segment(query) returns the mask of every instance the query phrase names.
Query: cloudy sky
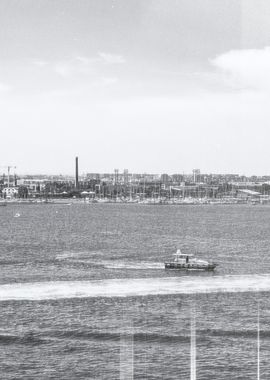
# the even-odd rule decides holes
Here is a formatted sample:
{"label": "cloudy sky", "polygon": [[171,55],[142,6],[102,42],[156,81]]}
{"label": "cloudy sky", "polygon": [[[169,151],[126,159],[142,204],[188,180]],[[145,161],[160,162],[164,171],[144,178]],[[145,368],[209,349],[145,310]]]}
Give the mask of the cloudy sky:
{"label": "cloudy sky", "polygon": [[120,171],[127,167],[130,172],[175,173],[190,172],[195,167],[206,173],[270,174],[269,158],[270,116],[270,2],[266,0],[0,0],[0,122],[1,134],[0,165],[16,165],[18,173],[73,173],[75,155],[79,155],[81,172],[111,172],[117,167]]}

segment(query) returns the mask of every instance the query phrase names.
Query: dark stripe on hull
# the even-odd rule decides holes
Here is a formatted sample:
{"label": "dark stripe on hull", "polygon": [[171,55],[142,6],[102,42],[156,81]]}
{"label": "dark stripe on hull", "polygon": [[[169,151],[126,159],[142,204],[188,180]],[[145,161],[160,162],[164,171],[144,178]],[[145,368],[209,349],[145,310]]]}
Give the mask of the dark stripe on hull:
{"label": "dark stripe on hull", "polygon": [[208,270],[210,271],[215,269],[216,265],[214,264],[205,265],[185,264],[167,263],[165,263],[165,269],[184,270]]}

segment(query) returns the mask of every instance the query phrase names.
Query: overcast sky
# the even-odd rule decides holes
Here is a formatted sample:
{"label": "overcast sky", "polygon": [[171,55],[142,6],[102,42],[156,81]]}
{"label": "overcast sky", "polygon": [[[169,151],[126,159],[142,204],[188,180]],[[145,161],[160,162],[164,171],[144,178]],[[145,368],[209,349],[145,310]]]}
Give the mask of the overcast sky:
{"label": "overcast sky", "polygon": [[80,170],[84,172],[112,172],[116,167],[121,171],[126,167],[130,172],[175,173],[191,172],[194,167],[206,173],[270,174],[269,158],[270,90],[270,1],[263,0],[0,0],[0,122],[1,134],[0,165],[16,165],[18,173],[74,173],[74,156],[79,155]]}

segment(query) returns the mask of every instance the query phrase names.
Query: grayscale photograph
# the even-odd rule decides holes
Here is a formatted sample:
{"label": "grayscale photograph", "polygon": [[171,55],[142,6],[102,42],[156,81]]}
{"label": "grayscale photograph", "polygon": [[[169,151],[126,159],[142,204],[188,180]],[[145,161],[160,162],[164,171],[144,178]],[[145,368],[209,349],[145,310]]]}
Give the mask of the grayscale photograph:
{"label": "grayscale photograph", "polygon": [[0,0],[0,327],[0,380],[270,380],[270,5],[270,0]]}

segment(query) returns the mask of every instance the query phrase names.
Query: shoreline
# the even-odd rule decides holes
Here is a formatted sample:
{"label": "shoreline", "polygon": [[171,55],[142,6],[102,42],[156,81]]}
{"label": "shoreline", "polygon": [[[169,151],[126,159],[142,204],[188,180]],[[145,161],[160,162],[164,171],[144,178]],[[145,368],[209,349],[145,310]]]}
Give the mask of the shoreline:
{"label": "shoreline", "polygon": [[61,205],[84,204],[92,205],[95,204],[115,204],[138,205],[163,205],[186,206],[191,206],[206,205],[210,206],[221,205],[249,205],[253,206],[258,205],[263,205],[265,206],[270,205],[270,202],[264,202],[248,200],[215,200],[211,199],[203,200],[192,199],[182,200],[162,200],[158,201],[148,200],[118,200],[107,199],[95,200],[73,199],[66,199],[57,198],[50,200],[39,200],[35,199],[19,200],[18,199],[0,200],[0,206],[17,205]]}

